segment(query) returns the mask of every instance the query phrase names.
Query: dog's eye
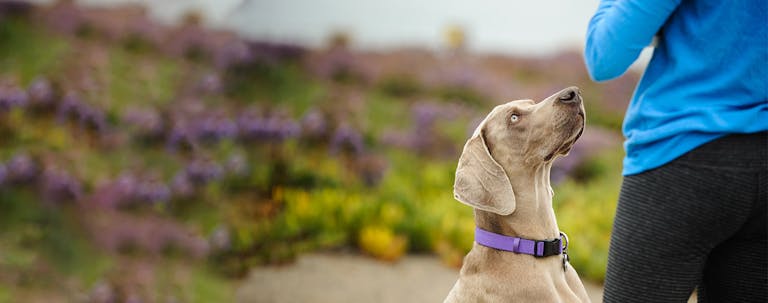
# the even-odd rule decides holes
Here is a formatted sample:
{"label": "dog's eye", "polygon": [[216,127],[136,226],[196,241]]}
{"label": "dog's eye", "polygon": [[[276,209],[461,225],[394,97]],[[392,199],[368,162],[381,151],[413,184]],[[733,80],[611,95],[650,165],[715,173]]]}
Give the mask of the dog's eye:
{"label": "dog's eye", "polygon": [[520,117],[518,116],[520,115],[515,114],[511,115],[510,120],[510,121],[514,123],[515,122],[519,121]]}

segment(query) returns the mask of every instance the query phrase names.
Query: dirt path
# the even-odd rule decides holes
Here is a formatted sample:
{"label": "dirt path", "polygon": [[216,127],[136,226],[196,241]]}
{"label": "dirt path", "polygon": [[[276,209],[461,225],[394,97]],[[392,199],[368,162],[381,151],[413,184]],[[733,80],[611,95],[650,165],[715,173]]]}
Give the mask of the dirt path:
{"label": "dirt path", "polygon": [[[239,288],[237,295],[237,302],[250,303],[291,303],[306,302],[327,303],[364,302],[375,303],[442,302],[459,275],[457,270],[446,267],[434,256],[408,256],[393,264],[383,263],[367,257],[353,254],[329,253],[303,255],[293,264],[285,266],[273,266],[254,269]],[[602,287],[597,284],[584,282],[589,294],[593,302],[602,302]]]}

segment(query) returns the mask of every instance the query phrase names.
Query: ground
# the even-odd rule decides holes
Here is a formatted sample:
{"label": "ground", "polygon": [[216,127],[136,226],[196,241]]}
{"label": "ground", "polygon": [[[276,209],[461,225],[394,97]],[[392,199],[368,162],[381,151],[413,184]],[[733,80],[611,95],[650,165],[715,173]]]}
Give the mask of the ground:
{"label": "ground", "polygon": [[[316,253],[302,256],[295,263],[288,265],[255,268],[243,282],[237,294],[237,302],[274,303],[307,302],[325,303],[364,302],[377,303],[442,302],[458,277],[458,270],[450,268],[442,264],[437,257],[431,256],[409,255],[394,263],[385,263],[362,255],[342,253]],[[593,302],[602,302],[602,285],[585,281],[585,286]]]}

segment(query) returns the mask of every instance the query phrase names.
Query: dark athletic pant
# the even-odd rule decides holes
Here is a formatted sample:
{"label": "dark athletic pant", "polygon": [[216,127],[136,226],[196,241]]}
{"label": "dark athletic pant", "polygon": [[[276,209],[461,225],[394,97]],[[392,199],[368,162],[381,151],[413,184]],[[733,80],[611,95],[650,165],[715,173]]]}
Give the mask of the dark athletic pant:
{"label": "dark athletic pant", "polygon": [[624,177],[611,237],[604,296],[605,302],[686,302],[693,290],[698,289],[698,302],[768,302],[768,224],[766,220],[768,199],[768,132],[753,134],[727,136],[708,143],[659,168]]}

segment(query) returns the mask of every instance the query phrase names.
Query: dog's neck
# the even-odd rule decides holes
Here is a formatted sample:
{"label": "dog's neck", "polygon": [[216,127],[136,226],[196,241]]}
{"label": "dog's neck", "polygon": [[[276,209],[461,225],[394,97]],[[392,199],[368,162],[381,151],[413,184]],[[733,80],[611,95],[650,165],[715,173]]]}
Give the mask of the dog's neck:
{"label": "dog's neck", "polygon": [[551,161],[527,170],[518,170],[507,174],[514,190],[516,202],[516,209],[512,214],[504,216],[489,212],[475,209],[475,220],[477,226],[488,231],[500,234],[539,240],[552,239],[559,236],[559,231],[552,206],[552,193],[550,183],[550,177]]}

